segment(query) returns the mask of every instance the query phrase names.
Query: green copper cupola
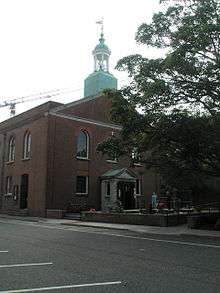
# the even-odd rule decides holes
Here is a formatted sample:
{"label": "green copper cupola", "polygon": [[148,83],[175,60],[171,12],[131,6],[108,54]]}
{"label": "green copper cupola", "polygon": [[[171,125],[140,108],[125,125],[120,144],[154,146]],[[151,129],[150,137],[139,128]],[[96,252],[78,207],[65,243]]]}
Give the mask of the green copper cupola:
{"label": "green copper cupola", "polygon": [[101,94],[104,89],[117,89],[117,79],[110,73],[109,72],[109,58],[111,54],[111,52],[105,42],[103,30],[103,21],[100,21],[99,24],[102,24],[101,34],[98,45],[96,45],[96,46],[92,52],[94,59],[94,72],[87,77],[84,82],[84,97],[93,96],[100,94]]}

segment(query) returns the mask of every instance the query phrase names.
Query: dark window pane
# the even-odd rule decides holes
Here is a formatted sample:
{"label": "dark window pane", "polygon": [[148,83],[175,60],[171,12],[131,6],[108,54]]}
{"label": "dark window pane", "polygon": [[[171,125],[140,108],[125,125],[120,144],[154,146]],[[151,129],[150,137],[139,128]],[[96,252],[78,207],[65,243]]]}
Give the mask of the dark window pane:
{"label": "dark window pane", "polygon": [[108,158],[109,161],[118,162],[118,160],[117,156],[113,154],[110,154],[109,153]]}
{"label": "dark window pane", "polygon": [[80,132],[80,133],[78,137],[77,144],[77,157],[87,158],[88,156],[88,143],[87,134],[85,132],[81,131]]}
{"label": "dark window pane", "polygon": [[7,176],[6,179],[5,193],[8,194],[12,193],[12,177],[11,176]]}
{"label": "dark window pane", "polygon": [[9,142],[8,149],[8,159],[9,163],[10,161],[14,161],[15,157],[15,139],[16,138],[12,137]]}
{"label": "dark window pane", "polygon": [[29,158],[30,158],[31,146],[31,137],[30,133],[26,133],[24,138],[23,147],[23,157],[24,159]]}
{"label": "dark window pane", "polygon": [[140,181],[138,178],[136,181],[136,194],[140,194]]}
{"label": "dark window pane", "polygon": [[107,182],[107,186],[106,187],[107,191],[106,193],[109,197],[110,195],[110,182]]}
{"label": "dark window pane", "polygon": [[87,192],[87,177],[85,176],[77,176],[76,192],[77,193],[82,193],[86,194]]}

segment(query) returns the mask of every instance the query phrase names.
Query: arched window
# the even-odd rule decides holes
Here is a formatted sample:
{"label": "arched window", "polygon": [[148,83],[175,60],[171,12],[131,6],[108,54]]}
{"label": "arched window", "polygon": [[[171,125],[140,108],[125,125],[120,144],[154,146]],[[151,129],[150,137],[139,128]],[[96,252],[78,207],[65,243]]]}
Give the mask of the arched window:
{"label": "arched window", "polygon": [[137,147],[134,147],[132,151],[131,157],[134,165],[137,166],[143,166],[141,163],[141,156],[139,152]]}
{"label": "arched window", "polygon": [[5,194],[10,195],[8,194],[12,194],[12,176],[7,176],[6,179],[5,190]]}
{"label": "arched window", "polygon": [[25,136],[24,134],[23,145],[23,159],[27,159],[30,158],[31,152],[31,134],[28,132],[26,132]]}
{"label": "arched window", "polygon": [[87,133],[87,132],[81,130],[78,137],[77,142],[77,158],[88,158],[89,154],[89,137]]}
{"label": "arched window", "polygon": [[15,138],[13,137],[11,137],[9,141],[8,148],[8,160],[9,162],[13,162],[15,159]]}

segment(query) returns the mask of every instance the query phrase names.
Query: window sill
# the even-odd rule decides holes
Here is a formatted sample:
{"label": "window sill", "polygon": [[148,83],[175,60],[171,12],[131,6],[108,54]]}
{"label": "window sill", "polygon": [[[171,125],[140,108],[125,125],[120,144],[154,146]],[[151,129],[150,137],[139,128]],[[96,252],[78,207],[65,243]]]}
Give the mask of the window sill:
{"label": "window sill", "polygon": [[15,163],[15,161],[7,161],[6,164],[9,165]]}
{"label": "window sill", "polygon": [[22,161],[29,161],[30,160],[30,156],[29,158],[22,158]]}
{"label": "window sill", "polygon": [[91,160],[88,158],[80,157],[76,157],[77,160],[82,160],[87,161]]}
{"label": "window sill", "polygon": [[76,193],[77,196],[88,196],[88,193]]}
{"label": "window sill", "polygon": [[134,166],[137,167],[143,167],[144,165],[140,163],[134,163]]}
{"label": "window sill", "polygon": [[107,164],[108,163],[118,164],[119,162],[115,160],[106,160]]}
{"label": "window sill", "polygon": [[134,167],[144,167],[144,165],[140,163],[134,163]]}

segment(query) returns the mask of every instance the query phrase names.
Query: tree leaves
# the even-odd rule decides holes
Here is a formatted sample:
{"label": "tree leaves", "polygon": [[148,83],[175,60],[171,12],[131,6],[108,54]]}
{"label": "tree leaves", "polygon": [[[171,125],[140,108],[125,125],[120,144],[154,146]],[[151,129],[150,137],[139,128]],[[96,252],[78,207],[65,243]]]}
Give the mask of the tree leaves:
{"label": "tree leaves", "polygon": [[220,31],[220,3],[216,0],[198,0],[176,1],[162,0],[161,3],[168,5],[165,10],[154,15],[151,24],[142,24],[138,29],[136,36],[136,41],[151,47],[168,49],[168,53],[163,58],[149,59],[137,54],[122,58],[117,65],[117,69],[127,72],[132,79],[131,83],[120,91],[113,92],[109,91],[105,93],[112,101],[113,105],[111,113],[112,119],[123,127],[121,138],[113,138],[103,145],[106,152],[112,149],[117,150],[122,155],[130,156],[134,147],[139,154],[142,162],[147,168],[152,167],[156,168],[169,185],[176,187],[184,186],[191,189],[202,184],[207,178],[220,177]]}

